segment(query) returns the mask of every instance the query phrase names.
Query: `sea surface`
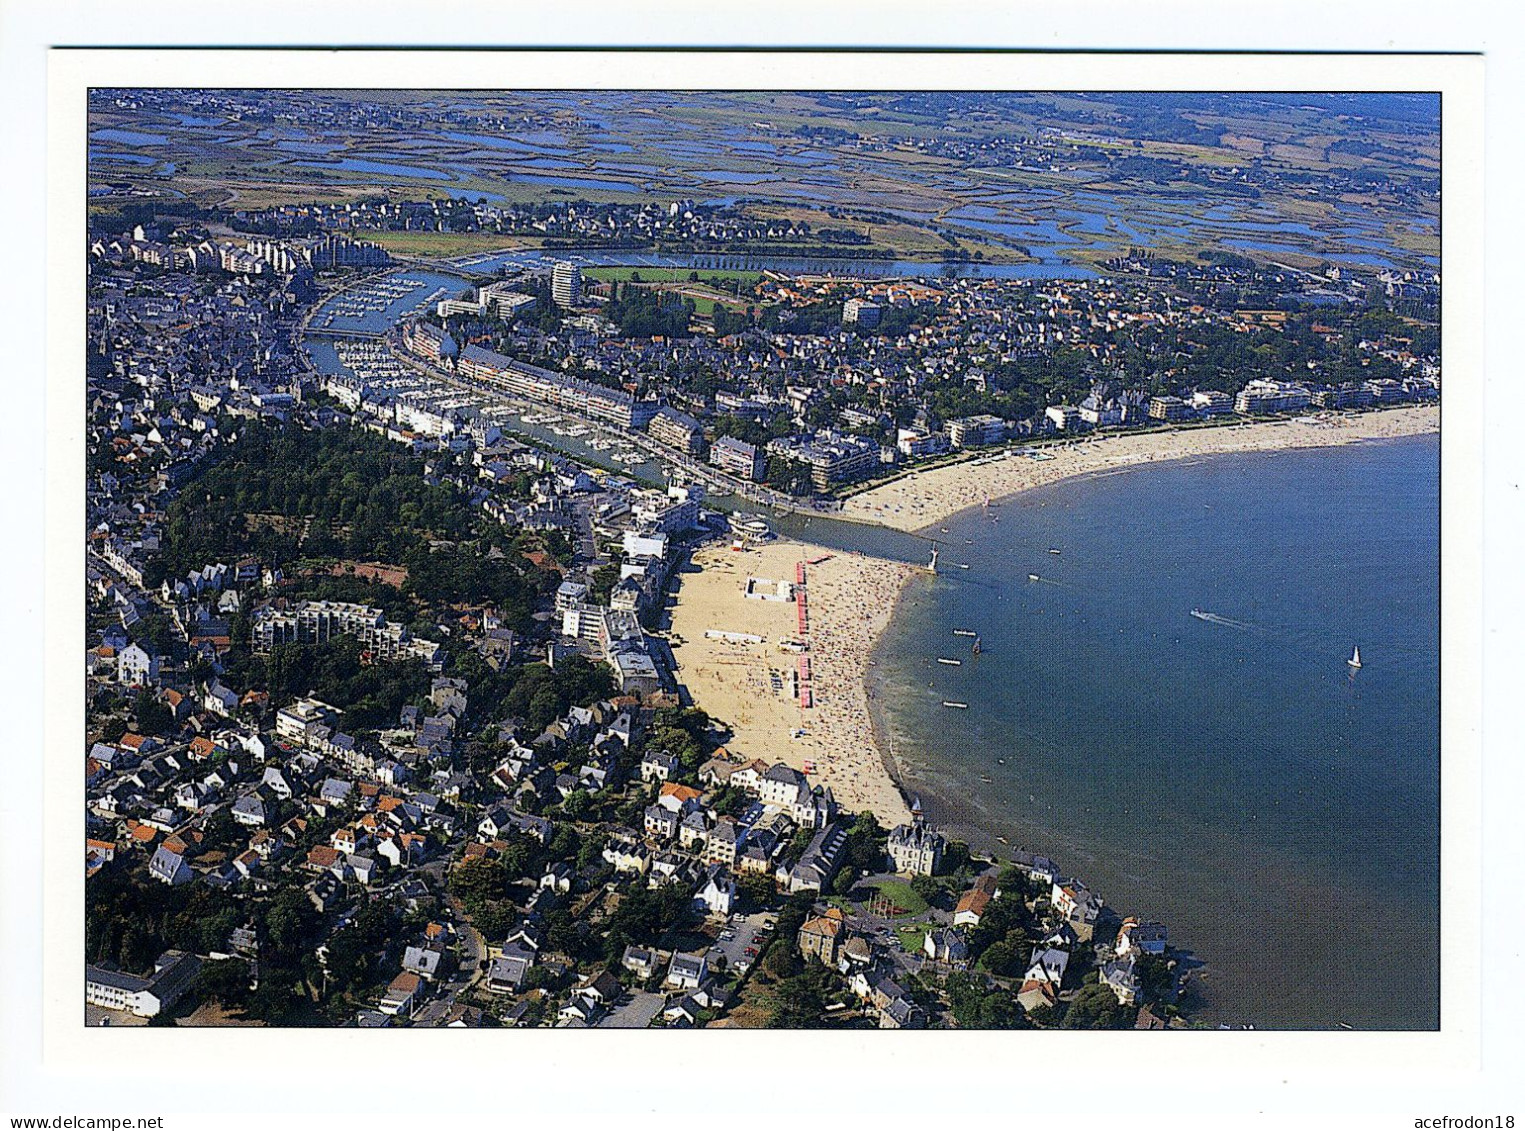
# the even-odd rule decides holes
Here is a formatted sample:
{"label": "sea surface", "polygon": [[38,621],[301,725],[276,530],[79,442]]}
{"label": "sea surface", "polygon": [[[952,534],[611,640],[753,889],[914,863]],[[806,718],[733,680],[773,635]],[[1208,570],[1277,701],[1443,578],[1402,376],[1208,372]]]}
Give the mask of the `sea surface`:
{"label": "sea surface", "polygon": [[[997,837],[1052,857],[1120,911],[1164,920],[1173,942],[1207,964],[1195,973],[1200,1018],[1263,1028],[1433,1029],[1439,1022],[1439,438],[1429,436],[1335,448],[1208,457],[1067,481],[959,515],[930,533],[943,542],[939,576],[913,583],[878,647],[869,682],[873,706],[906,782],[934,818],[989,848]],[[983,651],[977,657],[956,628],[978,631]],[[1356,672],[1345,663],[1358,644],[1364,665]]]}

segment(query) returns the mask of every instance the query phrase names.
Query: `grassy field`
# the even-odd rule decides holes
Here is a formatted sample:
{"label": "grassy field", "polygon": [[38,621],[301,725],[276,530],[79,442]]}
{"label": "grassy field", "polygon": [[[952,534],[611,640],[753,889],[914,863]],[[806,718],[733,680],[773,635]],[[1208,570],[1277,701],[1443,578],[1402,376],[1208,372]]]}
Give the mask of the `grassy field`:
{"label": "grassy field", "polygon": [[902,913],[917,916],[924,914],[928,908],[927,902],[904,881],[891,879],[874,880],[870,885],[901,909]]}
{"label": "grassy field", "polygon": [[896,927],[896,934],[904,950],[909,953],[921,951],[923,949],[927,930],[933,925],[929,923],[917,923]]}
{"label": "grassy field", "polygon": [[[768,204],[748,207],[749,214],[761,219],[808,223],[814,228],[848,228],[868,233],[874,247],[890,249],[898,256],[912,259],[939,258],[950,246],[932,230],[906,221],[878,222],[854,216],[838,220],[819,210],[803,206]],[[959,244],[970,252],[982,252],[986,262],[1024,262],[1024,257],[1011,249],[960,233]],[[886,192],[894,190],[890,181],[878,181],[878,188]],[[958,207],[963,201],[944,202],[947,209]]]}
{"label": "grassy field", "polygon": [[[584,270],[585,278],[608,282],[627,282],[638,276],[641,283],[662,291],[677,293],[693,302],[696,314],[709,317],[718,306],[733,310],[743,309],[754,301],[752,291],[762,276],[756,272],[697,269],[700,282],[688,282],[690,270],[679,268],[672,269],[656,267],[605,267]],[[740,284],[739,293],[732,293],[731,288],[717,289],[707,284],[712,277],[724,286],[728,282]]]}

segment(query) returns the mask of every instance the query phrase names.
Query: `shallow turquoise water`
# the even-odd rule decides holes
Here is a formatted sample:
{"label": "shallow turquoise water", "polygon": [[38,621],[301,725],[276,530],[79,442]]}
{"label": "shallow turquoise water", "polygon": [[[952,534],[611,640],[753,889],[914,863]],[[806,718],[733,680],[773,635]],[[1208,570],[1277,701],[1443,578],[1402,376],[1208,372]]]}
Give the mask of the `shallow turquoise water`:
{"label": "shallow turquoise water", "polygon": [[[989,845],[995,836],[1052,856],[1122,909],[1166,920],[1173,942],[1206,959],[1207,1016],[1271,1027],[1431,1028],[1438,1023],[1438,799],[1439,795],[1438,438],[1427,437],[1333,449],[1216,457],[1065,482],[947,522],[940,577],[915,583],[878,649],[870,688],[907,783],[936,816]],[[979,631],[984,653],[975,658],[955,627]],[[1365,666],[1353,674],[1344,661],[1358,643]],[[937,655],[964,659],[961,667],[938,665]],[[943,709],[942,700],[967,701],[968,710]],[[1193,607],[1222,619],[1193,619]]]}

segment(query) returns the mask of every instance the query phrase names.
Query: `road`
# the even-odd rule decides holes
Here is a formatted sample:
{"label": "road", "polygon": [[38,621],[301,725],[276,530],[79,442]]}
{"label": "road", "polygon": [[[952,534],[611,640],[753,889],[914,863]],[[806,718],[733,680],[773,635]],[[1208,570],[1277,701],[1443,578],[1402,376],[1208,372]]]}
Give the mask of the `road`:
{"label": "road", "polygon": [[596,1023],[594,1027],[636,1029],[646,1028],[665,1006],[666,996],[660,993],[640,991],[632,994],[629,1000],[618,1006]]}
{"label": "road", "polygon": [[[443,899],[444,917],[455,928],[459,949],[460,961],[454,973],[444,981],[436,984],[433,997],[414,1015],[413,1022],[414,1027],[434,1027],[442,1024],[445,1016],[461,995],[469,992],[485,976],[487,945],[484,937],[470,922],[463,906],[455,896],[446,894]],[[442,890],[445,885],[446,862],[437,860],[417,870],[432,874]]]}

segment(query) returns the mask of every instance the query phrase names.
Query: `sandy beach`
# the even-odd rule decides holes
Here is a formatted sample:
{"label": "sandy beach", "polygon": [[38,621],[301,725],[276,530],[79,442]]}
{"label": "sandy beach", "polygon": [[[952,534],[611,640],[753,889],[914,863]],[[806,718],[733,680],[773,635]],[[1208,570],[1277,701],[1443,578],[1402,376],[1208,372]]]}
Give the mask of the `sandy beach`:
{"label": "sandy beach", "polygon": [[[912,566],[781,540],[741,552],[720,544],[697,550],[692,561],[700,571],[684,573],[672,619],[673,648],[679,667],[677,677],[698,705],[734,731],[727,748],[735,756],[813,768],[811,780],[831,787],[840,807],[849,813],[870,810],[889,826],[909,820],[909,814],[876,743],[865,688],[866,665],[875,641],[885,628],[902,589],[921,572]],[[762,590],[776,593],[778,582],[795,583],[798,563],[805,562],[808,651],[786,651],[783,641],[800,641],[797,600],[762,600],[745,595],[749,578],[771,582]],[[802,656],[809,659],[811,706],[803,707],[793,691]],[[739,634],[731,639],[706,637],[707,632]]]}
{"label": "sandy beach", "polygon": [[1035,459],[1012,452],[992,458],[970,460],[914,474],[846,499],[843,517],[876,522],[903,530],[920,532],[969,507],[1066,478],[1130,466],[1212,454],[1330,446],[1434,432],[1439,428],[1439,406],[1429,405],[1347,415],[1320,414],[1289,421],[1264,422],[1146,434],[1103,433],[1077,440],[1073,445],[1052,445],[1041,450],[1052,459]]}
{"label": "sandy beach", "polygon": [[[789,541],[777,541],[739,552],[721,543],[699,549],[692,558],[699,571],[684,574],[671,621],[678,677],[696,704],[732,729],[731,754],[812,769],[811,779],[830,786],[846,812],[871,810],[890,826],[910,819],[907,807],[892,778],[871,720],[865,683],[869,657],[907,585],[924,572],[916,566]],[[853,497],[846,501],[845,516],[919,532],[966,508],[1071,477],[1210,454],[1331,446],[1438,431],[1439,407],[1423,406],[1352,415],[1325,414],[1293,420],[1145,434],[1110,434],[1046,448],[1042,461],[1011,453],[922,472]],[[745,595],[751,579],[757,591],[775,594],[795,583],[799,564],[804,563],[808,632],[799,632],[798,593],[788,600],[765,600]],[[811,704],[803,707],[794,682],[802,655],[809,657]],[[800,653],[783,645],[803,640],[809,647]]]}

